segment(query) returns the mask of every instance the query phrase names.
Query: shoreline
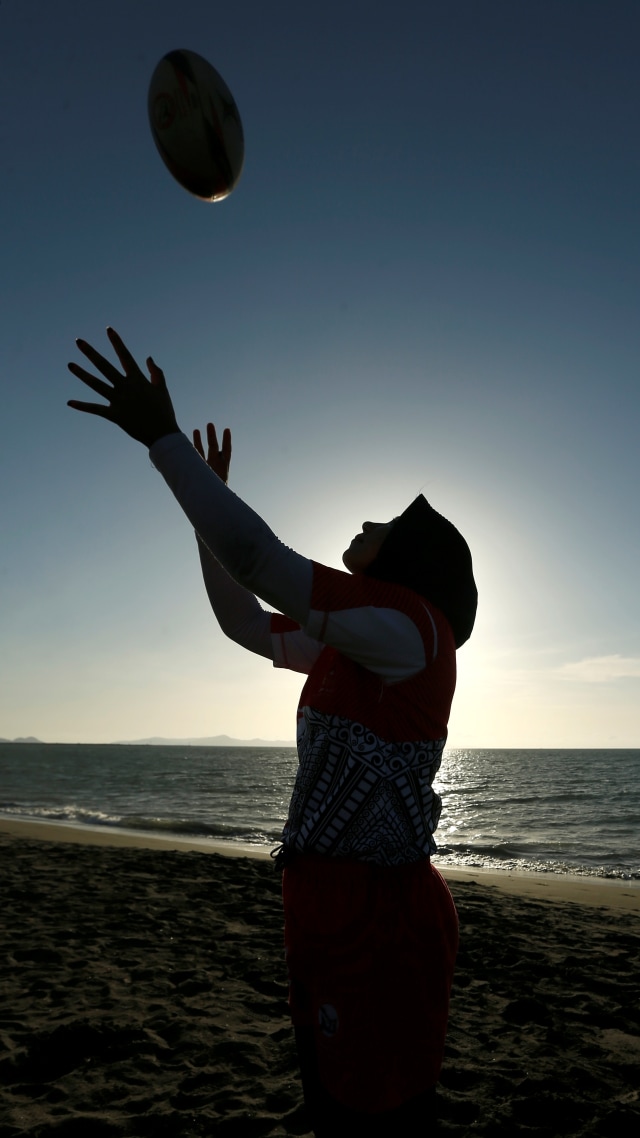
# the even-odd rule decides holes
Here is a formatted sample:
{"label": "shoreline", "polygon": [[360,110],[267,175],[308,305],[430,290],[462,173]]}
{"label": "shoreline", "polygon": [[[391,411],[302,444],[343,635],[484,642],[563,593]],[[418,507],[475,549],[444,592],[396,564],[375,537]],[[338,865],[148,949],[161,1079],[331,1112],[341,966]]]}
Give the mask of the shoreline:
{"label": "shoreline", "polygon": [[[462,882],[472,883],[510,895],[537,900],[585,905],[631,913],[640,913],[640,882],[577,875],[486,869],[479,867],[440,866],[433,862],[449,883]],[[36,820],[0,818],[0,833],[12,838],[113,848],[217,854],[232,858],[248,858],[263,861],[271,861],[269,848],[249,844],[212,839],[185,838],[178,835],[158,835],[140,831]]]}

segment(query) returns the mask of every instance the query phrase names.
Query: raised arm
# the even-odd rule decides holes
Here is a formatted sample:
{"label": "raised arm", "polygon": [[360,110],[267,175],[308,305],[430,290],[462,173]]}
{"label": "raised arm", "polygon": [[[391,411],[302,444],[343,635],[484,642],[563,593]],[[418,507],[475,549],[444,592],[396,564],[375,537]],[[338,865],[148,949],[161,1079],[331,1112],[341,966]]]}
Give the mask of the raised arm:
{"label": "raised arm", "polygon": [[[231,578],[196,533],[203,579],[211,607],[223,633],[238,644],[268,659],[273,660],[273,645],[271,633],[271,614],[262,608],[255,596]],[[206,457],[200,432],[197,428],[193,433],[194,446],[200,456],[223,482],[227,485],[232,450],[231,433],[227,427],[223,432],[222,447],[219,446],[214,423],[208,423],[206,428],[207,440],[207,450]]]}
{"label": "raised arm", "polygon": [[[266,523],[245,503],[233,493],[204,457],[201,439],[197,450],[179,429],[163,373],[149,356],[147,360],[148,377],[143,373],[115,330],[108,328],[108,336],[121,364],[122,372],[85,341],[77,340],[78,348],[105,378],[101,379],[76,363],[69,363],[70,372],[107,401],[106,405],[69,400],[72,408],[107,419],[149,448],[150,458],[171,489],[202,543],[235,582],[305,629],[307,648],[312,641],[332,645],[365,667],[395,681],[423,668],[427,658],[414,650],[421,637],[416,624],[410,620],[402,636],[394,618],[390,627],[386,609],[375,602],[364,605],[361,598],[356,598],[357,619],[352,629],[350,618],[330,619],[333,603],[324,604],[315,599],[313,615],[310,606],[315,572],[312,562],[283,545]],[[226,453],[225,436],[217,461],[228,464],[230,456],[230,436]],[[269,655],[261,631],[258,652]],[[339,579],[348,576],[331,570]]]}
{"label": "raised arm", "polygon": [[149,378],[145,376],[116,332],[108,328],[108,336],[122,367],[122,373],[85,341],[77,340],[78,347],[108,382],[74,363],[68,365],[71,372],[94,391],[108,401],[108,405],[68,401],[71,407],[109,420],[149,448],[152,461],[163,476],[202,541],[235,580],[270,605],[304,625],[308,616],[312,581],[312,563],[283,545],[260,517],[227,488],[180,431],[162,372],[149,356],[147,363]]}

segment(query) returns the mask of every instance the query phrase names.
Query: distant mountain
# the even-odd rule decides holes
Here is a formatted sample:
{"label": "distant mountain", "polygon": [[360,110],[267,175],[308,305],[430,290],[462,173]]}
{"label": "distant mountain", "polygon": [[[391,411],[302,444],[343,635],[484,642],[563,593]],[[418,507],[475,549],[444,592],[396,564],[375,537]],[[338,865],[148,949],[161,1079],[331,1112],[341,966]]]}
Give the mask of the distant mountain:
{"label": "distant mountain", "polygon": [[0,738],[0,743],[41,743],[42,741],[35,737],[18,737],[11,740],[4,738]]}
{"label": "distant mountain", "polygon": [[266,747],[293,748],[297,745],[294,740],[268,740],[257,738],[245,740],[233,738],[225,734],[212,737],[190,738],[176,738],[154,737],[133,740],[119,741],[115,745],[146,745],[209,746],[232,747]]}

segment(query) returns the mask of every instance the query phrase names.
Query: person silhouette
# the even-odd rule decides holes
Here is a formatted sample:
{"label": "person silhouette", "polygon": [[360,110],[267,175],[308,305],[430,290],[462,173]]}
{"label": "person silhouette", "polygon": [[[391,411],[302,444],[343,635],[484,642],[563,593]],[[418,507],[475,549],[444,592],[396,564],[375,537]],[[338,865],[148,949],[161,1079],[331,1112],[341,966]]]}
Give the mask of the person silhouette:
{"label": "person silhouette", "polygon": [[122,371],[83,340],[77,345],[103,378],[72,362],[68,368],[108,404],[68,401],[73,408],[108,419],[149,448],[150,457],[195,529],[206,592],[224,634],[279,666],[307,674],[298,709],[298,770],[276,863],[282,872],[289,996],[306,1105],[316,1137],[421,1133],[433,1112],[434,1090],[441,1068],[458,934],[457,912],[444,879],[431,862],[441,804],[432,784],[442,758],[456,676],[456,650],[469,638],[475,621],[477,594],[469,547],[457,529],[420,495],[398,516],[386,522],[365,522],[342,555],[346,572],[321,565],[284,546],[265,522],[227,487],[232,435],[225,429],[220,448],[214,424],[207,424],[207,453],[198,430],[191,441],[180,431],[162,371],[149,356],[146,377],[116,332],[107,330]]}

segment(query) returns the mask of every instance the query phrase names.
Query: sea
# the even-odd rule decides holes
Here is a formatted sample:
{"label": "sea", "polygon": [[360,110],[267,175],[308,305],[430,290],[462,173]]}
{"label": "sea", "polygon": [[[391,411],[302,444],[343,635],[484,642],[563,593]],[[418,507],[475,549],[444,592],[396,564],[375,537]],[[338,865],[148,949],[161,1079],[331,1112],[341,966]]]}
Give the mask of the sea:
{"label": "sea", "polygon": [[[36,742],[0,743],[0,816],[9,819],[37,820],[49,823],[205,839],[268,850],[279,842],[296,773],[297,756],[294,748],[229,746],[44,744]],[[439,865],[640,880],[640,750],[564,750],[452,749],[445,752],[435,786],[443,801],[434,863]]]}

